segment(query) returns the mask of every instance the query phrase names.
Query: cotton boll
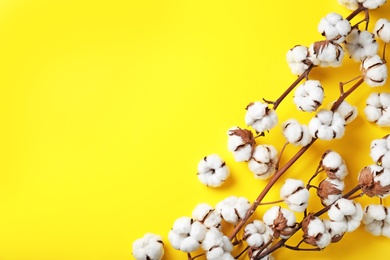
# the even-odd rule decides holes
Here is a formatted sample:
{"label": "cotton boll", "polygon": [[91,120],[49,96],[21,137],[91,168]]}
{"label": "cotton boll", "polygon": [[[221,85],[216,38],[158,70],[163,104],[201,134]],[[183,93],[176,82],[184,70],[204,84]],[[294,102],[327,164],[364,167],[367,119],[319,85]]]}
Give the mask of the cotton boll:
{"label": "cotton boll", "polygon": [[380,18],[376,23],[374,29],[374,31],[377,37],[379,37],[382,41],[386,43],[390,43],[390,22],[389,20],[384,18]]}
{"label": "cotton boll", "polygon": [[329,110],[322,109],[317,112],[315,117],[310,120],[309,125],[309,130],[311,135],[316,138],[324,140],[330,140],[335,138],[337,139],[341,138],[344,134],[345,128],[345,121],[343,117],[337,112],[333,112]]}
{"label": "cotton boll", "polygon": [[311,214],[310,214],[303,220],[302,225],[302,229],[304,233],[304,242],[305,242],[314,246],[316,246],[322,249],[329,245],[331,242],[331,236],[327,231],[324,224],[321,219],[318,218]]}
{"label": "cotton boll", "polygon": [[286,57],[288,65],[294,75],[301,75],[308,69],[311,64],[311,62],[308,57],[309,57],[309,51],[307,47],[306,46],[296,45],[291,49],[287,52]]}
{"label": "cotton boll", "polygon": [[[339,113],[344,119],[346,124],[348,125],[349,124],[356,119],[357,115],[358,115],[358,111],[356,106],[353,106],[346,101],[344,100],[338,107],[335,111]],[[333,101],[332,106],[334,103]]]}
{"label": "cotton boll", "polygon": [[348,227],[346,221],[337,221],[339,222],[328,220],[323,220],[325,227],[330,235],[331,235],[331,239],[332,243],[340,241],[344,234],[347,230]]}
{"label": "cotton boll", "polygon": [[359,4],[358,0],[338,0],[338,3],[343,6],[350,10],[354,10],[358,8]]}
{"label": "cotton boll", "polygon": [[306,208],[308,204],[309,195],[309,191],[305,188],[303,181],[294,179],[287,179],[285,183],[282,187],[280,191],[280,195],[281,197],[289,207],[292,210],[298,212],[303,212]]}
{"label": "cotton boll", "polygon": [[261,102],[253,102],[248,105],[246,109],[247,111],[245,117],[245,121],[247,125],[252,127],[253,128],[259,133],[270,130],[277,124],[278,120],[276,112],[272,109],[267,106],[269,105]]}
{"label": "cotton boll", "polygon": [[341,44],[344,40],[347,34],[350,32],[351,28],[350,22],[347,20],[342,18],[342,16],[336,13],[330,13],[321,19],[318,26],[318,30],[322,35],[326,37],[327,40],[333,41],[339,44]]}
{"label": "cotton boll", "polygon": [[245,217],[246,214],[250,207],[250,203],[249,202],[246,198],[242,197],[230,196],[217,204],[216,207],[217,212],[219,212],[222,218],[227,222],[233,224],[237,224],[241,219]]}
{"label": "cotton boll", "polygon": [[228,134],[228,150],[232,152],[236,161],[238,162],[247,161],[251,158],[253,150],[253,148],[255,144],[255,140],[253,135],[252,132],[246,129],[242,129],[238,127],[233,127],[229,129]]}
{"label": "cotton boll", "polygon": [[368,9],[376,9],[381,6],[385,3],[386,3],[387,0],[358,0],[358,2],[362,3],[362,5]]}
{"label": "cotton boll", "polygon": [[390,135],[387,135],[381,139],[376,139],[371,142],[370,151],[370,155],[376,164],[381,165],[386,168],[390,168]]}
{"label": "cotton boll", "polygon": [[294,213],[286,209],[282,208],[279,206],[273,206],[263,214],[263,222],[269,226],[273,231],[273,236],[276,238],[282,237],[280,238],[286,239],[292,235],[292,230],[294,226],[295,228],[296,223],[296,219]]}
{"label": "cotton boll", "polygon": [[206,203],[201,203],[196,206],[192,213],[192,218],[202,223],[203,223],[206,228],[216,227],[216,228],[220,227],[222,221],[221,217],[213,207]]}
{"label": "cotton boll", "polygon": [[230,175],[230,170],[222,159],[216,154],[212,154],[207,156],[199,162],[198,167],[198,173],[197,175],[199,180],[205,185],[212,187],[218,187],[222,185]]}
{"label": "cotton boll", "polygon": [[161,236],[150,233],[146,233],[142,238],[136,240],[132,245],[132,253],[135,259],[138,260],[150,259],[151,260],[161,260],[164,254],[164,244],[163,244]]}
{"label": "cotton boll", "polygon": [[390,169],[377,165],[371,165],[363,168],[360,172],[358,178],[359,184],[364,194],[370,197],[377,196],[377,197],[384,198],[390,195]]}
{"label": "cotton boll", "polygon": [[323,88],[321,84],[318,80],[308,80],[296,88],[294,98],[294,102],[299,110],[306,112],[312,112],[316,111],[318,107],[322,104],[324,97],[324,92]]}
{"label": "cotton boll", "polygon": [[375,39],[375,35],[368,31],[362,31],[358,29],[353,29],[347,36],[345,42],[345,47],[347,51],[350,55],[353,60],[357,61],[361,61],[368,57],[376,55],[378,51],[378,44]]}
{"label": "cotton boll", "polygon": [[371,93],[367,99],[366,102],[366,106],[364,111],[367,119],[369,122],[373,122],[380,126],[384,127],[385,126],[390,126],[390,93],[382,92],[384,93]]}
{"label": "cotton boll", "polygon": [[275,148],[271,145],[259,145],[255,147],[253,155],[251,159],[249,160],[248,165],[250,171],[254,173],[255,178],[262,179],[268,179],[274,172],[278,161],[277,152]]}
{"label": "cotton boll", "polygon": [[202,245],[201,245],[203,250],[207,251],[214,247],[222,247],[223,245],[223,235],[221,231],[216,228],[210,228],[207,232],[205,237],[203,241],[202,240]]}
{"label": "cotton boll", "polygon": [[289,143],[291,143],[296,146],[305,146],[309,144],[312,140],[312,136],[310,135],[308,126],[304,125],[302,125],[297,121],[294,119],[289,119],[282,124],[283,135]]}
{"label": "cotton boll", "polygon": [[345,187],[344,182],[338,179],[336,179],[326,178],[326,179],[322,181],[319,185],[317,190],[317,194],[320,198],[323,205],[326,206],[333,204],[336,201],[342,197],[342,193]]}
{"label": "cotton boll", "polygon": [[335,42],[330,41],[326,40],[327,41],[319,41],[312,44],[309,48],[309,52],[310,56],[309,57],[313,64],[316,65],[323,67],[337,67],[341,66],[343,57],[344,57],[344,51],[342,47],[338,44]]}
{"label": "cotton boll", "polygon": [[348,174],[348,170],[344,160],[341,156],[340,154],[333,150],[329,149],[323,154],[321,162],[321,166],[324,170],[328,177],[332,179],[336,179],[343,180],[346,176]]}
{"label": "cotton boll", "polygon": [[388,75],[388,71],[386,63],[383,59],[378,56],[380,55],[375,55],[367,57],[362,61],[360,68],[362,72],[365,81],[369,86],[373,87],[382,86],[386,83]]}

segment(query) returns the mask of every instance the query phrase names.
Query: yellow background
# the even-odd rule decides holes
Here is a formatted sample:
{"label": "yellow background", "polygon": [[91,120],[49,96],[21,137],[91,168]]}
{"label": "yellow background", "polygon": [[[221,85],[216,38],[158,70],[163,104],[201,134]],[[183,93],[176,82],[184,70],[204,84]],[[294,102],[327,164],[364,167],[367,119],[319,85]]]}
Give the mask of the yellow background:
{"label": "yellow background", "polygon": [[[319,20],[329,12],[350,13],[334,0],[324,1],[197,0],[133,1],[118,0],[104,1],[77,0],[62,1],[40,0],[0,0],[0,260],[70,260],[131,259],[131,243],[148,232],[162,234],[166,247],[165,259],[186,259],[185,254],[172,249],[166,236],[175,219],[181,216],[189,216],[198,203],[207,202],[213,205],[230,195],[244,196],[253,201],[266,182],[254,179],[244,163],[235,163],[231,154],[226,150],[227,129],[235,125],[244,127],[244,109],[249,102],[263,99],[275,99],[297,77],[291,74],[285,60],[287,50],[297,44],[310,45],[313,41],[322,40],[316,28]],[[364,166],[372,163],[368,153],[371,140],[385,136],[389,129],[379,129],[365,120],[362,109],[369,92],[389,89],[388,82],[385,87],[373,89],[364,84],[349,100],[359,107],[360,115],[347,129],[344,139],[330,142],[317,142],[286,175],[307,181],[314,171],[323,152],[329,148],[335,149],[345,158],[351,173],[346,179],[348,189],[355,185],[358,172]],[[383,259],[390,254],[389,239],[370,235],[361,228],[356,232],[345,235],[344,239],[320,252],[293,252],[282,248],[274,254],[277,259],[363,259],[372,258]],[[198,160],[211,153],[219,153],[231,168],[231,177],[220,189],[205,188],[196,177]],[[326,93],[325,105],[338,96],[338,81],[346,81],[359,75],[359,65],[345,58],[346,68],[315,69],[310,78],[322,80]],[[290,95],[278,109],[280,123],[293,115],[305,124],[311,116],[296,111]],[[272,143],[279,151],[284,142],[279,125],[265,138],[258,139],[258,143]],[[390,12],[388,5],[372,13],[372,22]],[[290,146],[282,158],[282,164],[295,153],[296,147]],[[318,199],[312,198],[309,210],[319,210]],[[278,199],[278,186],[265,200]],[[379,200],[358,199],[365,205]],[[259,208],[258,218],[267,207]],[[292,243],[300,239],[299,234]]]}

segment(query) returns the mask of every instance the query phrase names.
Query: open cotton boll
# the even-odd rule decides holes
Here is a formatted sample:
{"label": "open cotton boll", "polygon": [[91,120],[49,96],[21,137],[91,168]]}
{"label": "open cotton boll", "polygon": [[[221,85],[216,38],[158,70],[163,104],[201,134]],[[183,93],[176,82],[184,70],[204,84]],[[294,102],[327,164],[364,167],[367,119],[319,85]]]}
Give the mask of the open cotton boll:
{"label": "open cotton boll", "polygon": [[309,54],[310,54],[309,58],[313,64],[323,67],[337,67],[341,66],[344,55],[344,51],[342,47],[338,43],[326,40],[324,41],[318,41],[310,45],[309,50]]}
{"label": "open cotton boll", "polygon": [[[347,125],[351,123],[351,122],[355,120],[358,114],[358,111],[356,106],[353,106],[346,101],[344,100],[338,107],[335,111],[336,112],[337,112],[344,118],[345,122]],[[329,105],[332,105],[336,102],[333,102]]]}
{"label": "open cotton boll", "polygon": [[360,172],[358,178],[359,184],[364,194],[370,197],[376,196],[382,198],[384,198],[390,195],[390,169],[377,165],[371,165],[363,168]]}
{"label": "open cotton boll", "polygon": [[386,3],[387,0],[358,0],[359,3],[363,3],[361,4],[368,9],[376,9],[380,7],[381,6]]}
{"label": "open cotton boll", "polygon": [[255,140],[253,135],[252,132],[246,129],[242,129],[238,127],[233,127],[228,130],[228,150],[233,153],[234,157],[237,162],[247,161],[251,158],[253,150],[253,148],[255,144]]}
{"label": "open cotton boll", "polygon": [[370,56],[364,59],[361,64],[360,68],[365,81],[369,86],[373,87],[382,86],[386,83],[388,75],[388,71],[386,63],[383,59],[378,56],[380,55],[373,55],[375,56]]}
{"label": "open cotton boll", "polygon": [[293,212],[287,209],[282,208],[279,206],[273,206],[264,213],[263,218],[263,222],[270,227],[273,232],[273,237],[277,238],[282,237],[280,238],[286,239],[290,237],[296,224],[296,218]]}
{"label": "open cotton boll", "polygon": [[309,51],[308,47],[300,45],[296,45],[291,49],[287,52],[286,57],[287,62],[289,67],[294,75],[301,75],[308,69],[311,64],[311,62],[309,58]]}
{"label": "open cotton boll", "polygon": [[338,3],[343,6],[350,10],[354,10],[358,8],[359,4],[358,0],[338,0]]}
{"label": "open cotton boll", "polygon": [[213,207],[206,203],[201,203],[196,206],[192,213],[192,218],[202,223],[208,228],[214,227],[218,228],[221,226],[221,222],[222,220],[220,215]]}
{"label": "open cotton boll", "polygon": [[230,170],[222,159],[216,154],[212,154],[205,157],[199,162],[198,167],[198,173],[197,175],[199,180],[204,184],[210,187],[218,187],[222,185],[230,175]]}
{"label": "open cotton boll", "polygon": [[390,93],[382,92],[384,93],[371,93],[367,99],[366,102],[366,106],[364,110],[367,120],[376,124],[379,126],[384,127],[390,126]]}
{"label": "open cotton boll", "polygon": [[310,215],[306,216],[302,223],[302,229],[304,233],[303,238],[304,236],[304,242],[305,242],[311,245],[316,246],[321,249],[326,247],[327,246],[331,243],[331,236],[328,232],[322,220],[315,216],[311,214],[308,214]]}
{"label": "open cotton boll", "polygon": [[376,236],[384,235],[385,236],[390,237],[390,233],[388,232],[390,228],[390,218],[388,213],[390,208],[379,205],[372,204],[367,206],[366,206],[364,210],[363,220],[362,221],[365,226],[365,230]]}
{"label": "open cotton boll", "polygon": [[381,139],[376,139],[371,142],[370,151],[370,155],[376,164],[381,165],[386,168],[390,168],[390,135],[387,135]]}
{"label": "open cotton boll", "polygon": [[215,228],[210,228],[207,232],[202,242],[202,249],[206,251],[207,251],[214,247],[223,247],[223,234],[219,229]]}
{"label": "open cotton boll", "polygon": [[389,20],[384,18],[380,18],[376,23],[374,28],[374,32],[378,38],[379,37],[383,42],[387,43],[390,43],[390,22]]}
{"label": "open cotton boll", "polygon": [[333,41],[339,44],[340,44],[344,41],[346,36],[351,30],[351,25],[349,21],[345,19],[340,15],[336,13],[330,13],[325,16],[325,17],[321,19],[318,25],[318,30],[322,35],[326,37],[327,40]]}
{"label": "open cotton boll", "polygon": [[332,243],[340,241],[343,236],[347,230],[348,228],[347,222],[345,220],[341,221],[335,221],[327,220],[323,220],[325,227],[331,236],[331,239]]}
{"label": "open cotton boll", "polygon": [[268,226],[263,222],[259,220],[255,220],[245,226],[243,236],[243,240],[245,240],[250,247],[254,247],[258,248],[269,242],[272,238],[272,231],[269,226]]}
{"label": "open cotton boll", "polygon": [[353,29],[347,36],[345,42],[345,47],[351,58],[357,61],[361,61],[368,57],[376,55],[378,51],[378,44],[375,39],[375,35],[368,31],[356,29]]}
{"label": "open cotton boll", "polygon": [[312,112],[316,111],[318,107],[322,104],[324,97],[324,92],[323,88],[321,84],[318,80],[308,80],[302,84],[296,88],[296,89],[294,97],[294,102],[298,109],[305,112]]}
{"label": "open cotton boll", "polygon": [[233,224],[237,224],[240,220],[244,218],[246,214],[250,207],[250,203],[249,202],[246,198],[242,197],[230,196],[220,202],[216,205],[216,209],[220,214],[223,219],[227,222]]}
{"label": "open cotton boll", "polygon": [[147,259],[154,260],[160,260],[163,258],[164,252],[164,244],[163,244],[161,236],[154,234],[150,233],[146,233],[143,237],[136,240],[134,242],[132,245],[132,253],[133,255],[136,260],[143,260]]}
{"label": "open cotton boll", "polygon": [[311,135],[316,138],[324,140],[328,140],[337,139],[341,138],[344,134],[345,128],[345,121],[343,117],[337,112],[333,112],[329,110],[322,109],[317,112],[315,117],[310,120],[309,125],[309,130]]}
{"label": "open cotton boll", "polygon": [[344,159],[342,158],[340,154],[333,150],[329,149],[322,155],[321,166],[324,170],[329,178],[343,180],[346,176],[348,174],[348,170],[345,163]]}
{"label": "open cotton boll", "polygon": [[277,164],[278,160],[277,153],[276,149],[271,145],[259,145],[255,147],[254,152],[251,158],[248,163],[248,167],[257,179],[267,179],[275,172],[275,168]]}
{"label": "open cotton boll", "polygon": [[309,192],[305,187],[303,181],[295,179],[287,179],[283,185],[280,191],[280,195],[281,197],[291,210],[297,212],[302,212],[307,208],[309,197]]}
{"label": "open cotton boll", "polygon": [[293,119],[288,119],[290,120],[285,121],[282,125],[283,136],[286,138],[287,142],[288,142],[296,146],[305,146],[309,144],[312,140],[312,136],[310,135],[308,126],[300,124],[297,120]]}
{"label": "open cotton boll", "polygon": [[346,221],[347,225],[347,232],[351,232],[358,228],[360,225],[360,221],[362,220],[363,214],[363,210],[360,204],[344,198],[340,198],[342,199],[337,200],[330,208],[328,211],[328,215],[331,221],[336,221],[334,222],[342,221]]}
{"label": "open cotton boll", "polygon": [[246,108],[247,111],[245,115],[245,121],[247,125],[252,127],[255,131],[259,133],[271,130],[277,123],[278,122],[278,118],[276,113],[274,109],[269,108],[267,104],[257,101],[258,102],[253,102],[249,104]]}
{"label": "open cotton boll", "polygon": [[322,181],[319,185],[317,190],[317,194],[321,200],[322,204],[326,206],[330,205],[342,197],[342,193],[345,187],[345,185],[343,181],[338,179],[334,179],[326,178],[326,179]]}

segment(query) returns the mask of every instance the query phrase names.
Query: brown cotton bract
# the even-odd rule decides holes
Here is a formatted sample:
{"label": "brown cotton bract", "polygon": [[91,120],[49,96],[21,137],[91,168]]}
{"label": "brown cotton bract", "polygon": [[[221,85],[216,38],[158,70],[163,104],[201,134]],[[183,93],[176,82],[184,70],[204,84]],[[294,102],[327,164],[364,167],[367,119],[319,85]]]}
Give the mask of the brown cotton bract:
{"label": "brown cotton bract", "polygon": [[390,185],[382,186],[380,182],[378,181],[374,181],[374,177],[370,169],[370,167],[366,167],[361,170],[361,171],[359,175],[359,184],[361,188],[364,193],[365,194],[370,197],[379,196],[383,196],[389,193],[390,191]]}

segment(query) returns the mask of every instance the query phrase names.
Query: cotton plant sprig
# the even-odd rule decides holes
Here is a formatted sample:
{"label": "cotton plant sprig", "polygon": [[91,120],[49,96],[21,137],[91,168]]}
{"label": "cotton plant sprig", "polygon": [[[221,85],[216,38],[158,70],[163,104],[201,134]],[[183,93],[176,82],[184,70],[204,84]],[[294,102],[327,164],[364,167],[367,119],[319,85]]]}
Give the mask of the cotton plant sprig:
{"label": "cotton plant sprig", "polygon": [[[340,4],[353,11],[345,18],[335,13],[330,13],[320,20],[318,31],[326,40],[316,41],[308,47],[297,45],[287,52],[287,61],[292,73],[299,76],[275,102],[267,100],[251,102],[246,109],[245,122],[252,130],[236,126],[228,130],[228,148],[237,162],[247,162],[249,170],[254,174],[255,178],[268,180],[267,184],[252,204],[247,198],[231,196],[212,206],[206,203],[202,203],[196,206],[191,216],[180,217],[174,221],[168,236],[170,244],[176,249],[184,252],[189,260],[198,258],[230,260],[242,257],[246,254],[252,260],[273,259],[272,253],[282,246],[294,250],[320,250],[331,244],[341,240],[346,232],[354,232],[363,221],[365,229],[374,235],[390,236],[390,220],[386,206],[373,204],[364,208],[353,200],[364,195],[371,197],[379,197],[381,201],[390,194],[390,138],[386,136],[372,142],[370,155],[374,163],[363,168],[359,174],[357,185],[349,191],[345,192],[344,178],[349,173],[345,162],[338,152],[329,150],[324,153],[313,176],[307,181],[288,178],[282,187],[280,193],[281,200],[274,202],[285,204],[271,206],[263,215],[262,219],[249,221],[258,207],[268,205],[262,201],[278,180],[318,139],[327,140],[342,138],[348,125],[357,117],[357,109],[345,99],[364,83],[372,87],[382,86],[386,83],[388,72],[385,57],[386,45],[390,40],[390,22],[383,18],[378,20],[372,33],[367,31],[369,19],[369,10],[378,8],[384,4],[386,0],[339,0]],[[323,108],[325,89],[319,80],[309,79],[310,71],[316,67],[340,67],[345,55],[361,63],[360,75],[339,84],[340,94],[338,99],[331,103],[329,108]],[[277,108],[295,88],[293,101],[300,112],[316,113],[306,126],[291,117],[282,123],[282,134],[287,141],[280,154],[272,144],[256,144],[256,138],[264,135],[278,124]],[[223,158],[213,154],[202,159],[198,166],[198,178],[203,184],[214,188],[222,186],[231,173]],[[365,113],[368,120],[380,126],[390,125],[390,117],[386,109],[390,106],[390,93],[374,93],[368,98]],[[159,236],[151,234],[133,243],[133,255],[136,259],[161,260],[164,251],[162,242]],[[323,208],[317,212],[309,213],[309,189],[315,189]],[[301,148],[281,167],[279,162],[285,148],[289,143]],[[289,239],[301,230],[303,238],[296,246],[287,245]],[[362,11],[366,17],[352,26],[351,21]],[[232,225],[233,229],[228,236],[223,233],[222,225]],[[377,39],[384,42],[383,54],[379,56]],[[234,246],[246,244],[241,252],[235,253]],[[326,177],[313,183],[321,173],[325,171]],[[303,218],[298,220],[294,212],[303,212]],[[363,22],[367,23],[365,29],[361,30],[358,26]],[[356,81],[350,88],[344,89],[346,85]],[[303,243],[312,247],[302,247]],[[327,219],[323,216],[327,212]]]}

